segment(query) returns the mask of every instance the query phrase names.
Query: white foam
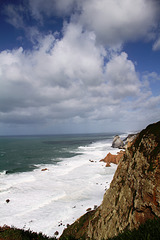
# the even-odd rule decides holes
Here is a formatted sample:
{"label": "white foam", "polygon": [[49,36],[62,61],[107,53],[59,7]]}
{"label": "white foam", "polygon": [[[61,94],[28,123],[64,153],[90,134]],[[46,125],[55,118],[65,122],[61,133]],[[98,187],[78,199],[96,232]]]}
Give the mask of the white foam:
{"label": "white foam", "polygon": [[[66,225],[72,223],[83,214],[85,213],[87,208],[94,208],[94,205],[100,205],[106,188],[108,188],[112,179],[117,166],[112,164],[110,168],[105,168],[105,163],[99,162],[99,160],[105,157],[109,151],[116,154],[117,150],[110,147],[111,143],[104,142],[94,143],[84,147],[79,147],[78,152],[82,154],[65,160],[55,165],[39,165],[39,169],[37,169],[32,172],[4,175],[0,175],[0,210],[1,214],[0,223],[1,226],[5,224],[27,229],[29,228],[34,231],[41,232],[50,236],[53,236],[55,231],[57,231],[61,234]],[[42,167],[49,169],[45,171],[41,171]],[[6,199],[10,199],[10,203],[6,203]]]}
{"label": "white foam", "polygon": [[0,171],[0,175],[5,175],[6,174],[6,170],[5,170],[1,172]]}

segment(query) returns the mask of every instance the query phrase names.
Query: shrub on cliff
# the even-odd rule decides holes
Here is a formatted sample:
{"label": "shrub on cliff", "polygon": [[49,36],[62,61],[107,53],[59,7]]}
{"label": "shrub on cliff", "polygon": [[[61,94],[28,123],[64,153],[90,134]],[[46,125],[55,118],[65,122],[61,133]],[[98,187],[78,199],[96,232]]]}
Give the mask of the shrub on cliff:
{"label": "shrub on cliff", "polygon": [[0,227],[0,240],[30,240],[56,240],[56,238],[54,237],[51,238],[46,236],[41,233],[36,233],[29,230],[18,229],[13,227],[11,228],[7,226],[3,226],[5,227]]}
{"label": "shrub on cliff", "polygon": [[144,224],[140,225],[138,229],[137,230],[135,229],[131,231],[127,231],[127,230],[120,234],[116,237],[110,238],[107,240],[155,240],[160,239],[160,218],[156,218],[158,219],[151,220],[147,220]]}

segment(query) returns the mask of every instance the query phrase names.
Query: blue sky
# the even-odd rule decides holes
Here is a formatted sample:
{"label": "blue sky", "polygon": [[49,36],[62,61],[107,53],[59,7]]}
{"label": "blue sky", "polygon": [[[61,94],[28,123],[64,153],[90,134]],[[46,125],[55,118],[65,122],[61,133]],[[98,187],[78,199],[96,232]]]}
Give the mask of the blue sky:
{"label": "blue sky", "polygon": [[160,2],[156,0],[123,0],[119,1],[115,0],[28,0],[4,1],[0,0],[0,30],[1,34],[0,41],[0,135],[23,134],[45,134],[99,132],[134,131],[142,129],[150,123],[160,120],[160,21]]}

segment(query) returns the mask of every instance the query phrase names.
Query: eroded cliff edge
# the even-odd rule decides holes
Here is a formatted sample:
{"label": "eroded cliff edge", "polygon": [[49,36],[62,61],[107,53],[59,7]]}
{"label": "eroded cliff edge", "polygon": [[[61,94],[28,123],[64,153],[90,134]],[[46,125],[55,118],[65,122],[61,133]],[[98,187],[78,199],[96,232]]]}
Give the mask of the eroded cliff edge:
{"label": "eroded cliff edge", "polygon": [[79,219],[65,230],[60,239],[66,239],[66,236],[72,236],[77,239],[92,239],[96,240],[107,239],[116,235],[120,232],[127,228],[130,229],[137,228],[140,224],[145,222],[148,219],[152,219],[157,216],[160,217],[160,122],[150,125],[138,134],[132,145],[128,148],[120,161],[109,189],[105,192],[102,204],[97,209],[86,214]]}

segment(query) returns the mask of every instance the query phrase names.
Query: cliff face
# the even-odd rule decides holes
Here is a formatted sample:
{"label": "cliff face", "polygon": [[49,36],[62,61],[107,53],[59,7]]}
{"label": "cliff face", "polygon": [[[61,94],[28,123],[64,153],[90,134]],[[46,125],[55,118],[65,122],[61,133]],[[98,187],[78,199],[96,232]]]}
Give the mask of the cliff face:
{"label": "cliff face", "polygon": [[91,239],[100,240],[115,236],[126,228],[131,229],[138,227],[142,223],[143,223],[148,219],[152,219],[157,216],[160,217],[160,122],[150,125],[137,136],[132,145],[128,148],[120,161],[110,187],[105,193],[102,204],[94,211],[92,211],[88,218],[83,216],[67,229],[64,232],[61,239],[65,239],[65,235],[71,235],[78,239],[85,236],[85,239]]}

